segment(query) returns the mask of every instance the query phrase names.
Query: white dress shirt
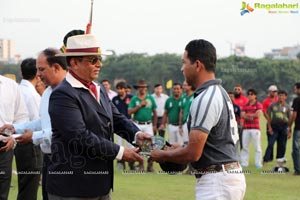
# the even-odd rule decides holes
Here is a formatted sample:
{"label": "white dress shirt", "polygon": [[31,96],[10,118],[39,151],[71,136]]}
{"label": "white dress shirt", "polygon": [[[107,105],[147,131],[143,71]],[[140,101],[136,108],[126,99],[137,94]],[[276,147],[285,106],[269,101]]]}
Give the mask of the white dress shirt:
{"label": "white dress shirt", "polygon": [[51,153],[51,142],[52,130],[50,118],[48,111],[49,102],[50,96],[52,92],[52,89],[49,85],[44,92],[41,98],[41,101],[39,114],[40,118],[26,123],[19,124],[15,124],[13,125],[16,131],[16,133],[22,134],[24,133],[24,129],[28,129],[33,131],[32,140],[33,140],[33,144],[38,145],[40,145],[41,149],[44,153]]}
{"label": "white dress shirt", "polygon": [[29,115],[29,120],[34,120],[39,118],[39,110],[41,98],[39,94],[36,90],[32,83],[27,80],[23,79],[22,79],[19,86],[20,91],[26,104]]}
{"label": "white dress shirt", "polygon": [[156,110],[158,118],[159,117],[163,117],[164,112],[164,108],[166,100],[170,97],[169,96],[163,93],[160,94],[160,96],[157,96],[156,93],[153,93],[152,96],[153,96],[157,106]]}
{"label": "white dress shirt", "polygon": [[27,108],[18,88],[18,84],[14,81],[10,79],[0,75],[0,127],[6,124],[21,123],[29,120],[28,115]]}

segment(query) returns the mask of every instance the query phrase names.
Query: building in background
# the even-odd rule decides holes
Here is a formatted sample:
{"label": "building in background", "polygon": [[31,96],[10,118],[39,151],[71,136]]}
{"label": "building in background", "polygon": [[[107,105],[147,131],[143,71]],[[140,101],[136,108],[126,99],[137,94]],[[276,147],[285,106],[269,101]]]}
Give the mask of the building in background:
{"label": "building in background", "polygon": [[300,52],[300,45],[295,45],[297,46],[288,47],[284,47],[280,49],[272,49],[272,51],[268,53],[265,53],[264,56],[265,58],[276,59],[297,59],[297,56]]}
{"label": "building in background", "polygon": [[14,42],[12,40],[4,39],[0,39],[0,61],[7,62],[13,62],[15,60],[14,49]]}

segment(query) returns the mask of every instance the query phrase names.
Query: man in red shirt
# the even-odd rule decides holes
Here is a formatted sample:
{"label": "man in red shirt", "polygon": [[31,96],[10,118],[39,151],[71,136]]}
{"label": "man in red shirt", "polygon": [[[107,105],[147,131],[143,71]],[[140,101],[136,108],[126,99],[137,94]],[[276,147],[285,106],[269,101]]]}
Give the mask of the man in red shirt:
{"label": "man in red shirt", "polygon": [[241,153],[241,164],[244,168],[248,166],[249,154],[249,146],[252,139],[253,139],[254,144],[255,148],[255,164],[257,168],[261,168],[262,167],[261,162],[262,154],[261,145],[260,140],[261,142],[260,121],[260,117],[262,113],[262,105],[261,103],[257,101],[257,92],[253,89],[248,89],[247,93],[249,100],[249,101],[246,105],[242,107],[241,117],[244,119],[243,124],[243,139],[242,137],[243,147]]}
{"label": "man in red shirt", "polygon": [[[265,98],[262,103],[263,105],[263,113],[265,118],[267,119],[267,111],[269,106],[273,103],[278,101],[278,90],[276,85],[271,85],[268,89],[269,93],[268,97]],[[268,162],[272,161],[273,159],[273,148],[270,150],[271,152],[270,156],[264,158],[264,165]],[[268,141],[268,145],[269,145],[271,141],[271,134],[270,134],[268,129],[268,125],[266,123],[266,132]]]}
{"label": "man in red shirt", "polygon": [[248,99],[242,92],[242,86],[240,84],[236,84],[238,85],[235,85],[234,90],[234,104],[238,105],[241,109],[242,107],[243,106],[248,103],[249,100]]}

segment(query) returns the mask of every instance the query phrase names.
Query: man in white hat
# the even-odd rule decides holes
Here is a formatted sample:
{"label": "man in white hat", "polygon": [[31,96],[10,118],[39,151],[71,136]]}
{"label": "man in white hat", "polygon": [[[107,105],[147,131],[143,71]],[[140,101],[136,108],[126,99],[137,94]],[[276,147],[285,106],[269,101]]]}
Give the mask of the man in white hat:
{"label": "man in white hat", "polygon": [[113,143],[113,133],[115,133],[132,143],[136,137],[139,141],[145,138],[150,139],[150,135],[141,132],[128,118],[121,114],[109,99],[104,87],[95,83],[94,80],[98,78],[99,72],[102,66],[101,57],[101,51],[96,39],[93,35],[79,35],[68,38],[66,52],[56,56],[66,56],[67,62],[69,66],[69,70],[64,81],[54,90],[50,98],[49,107],[49,111],[53,131],[51,148],[52,152],[52,162],[49,167],[49,172],[47,186],[47,190],[50,200],[81,199],[97,199],[105,200],[110,199],[110,191],[113,186],[113,163],[114,159],[128,161],[142,161],[144,158],[137,153],[138,149],[131,149],[123,147]]}
{"label": "man in white hat", "polygon": [[[263,112],[264,116],[268,121],[268,115],[267,111],[269,107],[272,103],[278,102],[278,89],[276,85],[270,85],[268,89],[269,94],[268,97],[265,98],[262,103],[263,105]],[[268,161],[269,162],[273,160],[273,148],[269,150],[271,153],[266,156],[266,155],[264,156],[263,160],[264,165],[266,165]],[[268,124],[266,125],[268,144],[272,143],[271,142],[271,137],[272,137],[271,133],[270,133],[268,128]]]}

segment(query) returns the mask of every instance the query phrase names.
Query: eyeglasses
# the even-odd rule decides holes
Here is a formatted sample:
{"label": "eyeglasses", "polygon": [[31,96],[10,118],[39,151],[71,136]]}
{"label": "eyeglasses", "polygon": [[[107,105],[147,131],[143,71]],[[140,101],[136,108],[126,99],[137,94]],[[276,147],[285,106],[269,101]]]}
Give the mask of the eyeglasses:
{"label": "eyeglasses", "polygon": [[234,88],[235,91],[241,91],[241,89],[239,88]]}
{"label": "eyeglasses", "polygon": [[102,57],[100,56],[95,56],[91,57],[85,57],[88,59],[85,59],[93,65],[95,65],[98,61],[99,59],[100,63],[102,61]]}

